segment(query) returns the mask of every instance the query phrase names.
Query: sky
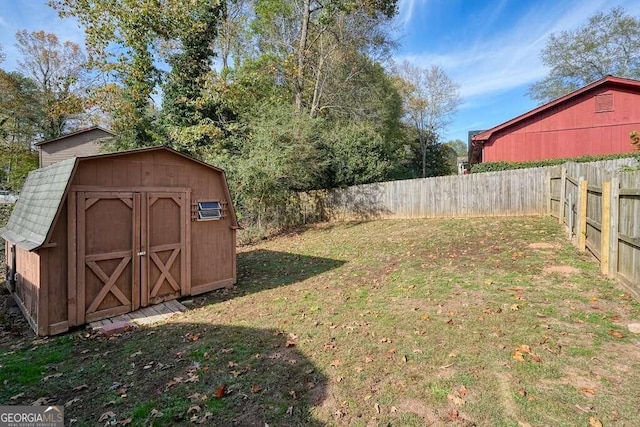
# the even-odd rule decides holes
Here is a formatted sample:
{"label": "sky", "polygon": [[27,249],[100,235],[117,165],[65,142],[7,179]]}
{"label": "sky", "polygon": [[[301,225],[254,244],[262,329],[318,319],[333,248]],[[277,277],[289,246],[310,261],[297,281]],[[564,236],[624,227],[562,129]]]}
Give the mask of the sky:
{"label": "sky", "polygon": [[[462,103],[451,125],[444,131],[443,140],[460,139],[466,142],[468,131],[492,128],[536,107],[537,103],[526,95],[531,84],[543,78],[548,71],[540,60],[540,54],[550,34],[574,29],[585,24],[589,17],[600,11],[605,12],[616,6],[621,6],[634,16],[640,16],[640,1],[636,0],[399,0],[398,30],[399,48],[393,57],[396,62],[407,60],[414,65],[427,68],[437,64],[459,85]],[[60,19],[44,0],[0,0],[0,43],[7,58],[0,66],[6,70],[16,70],[19,54],[14,45],[16,31],[24,29],[31,31],[43,30],[57,34],[60,39],[83,43],[83,30],[75,20]]]}

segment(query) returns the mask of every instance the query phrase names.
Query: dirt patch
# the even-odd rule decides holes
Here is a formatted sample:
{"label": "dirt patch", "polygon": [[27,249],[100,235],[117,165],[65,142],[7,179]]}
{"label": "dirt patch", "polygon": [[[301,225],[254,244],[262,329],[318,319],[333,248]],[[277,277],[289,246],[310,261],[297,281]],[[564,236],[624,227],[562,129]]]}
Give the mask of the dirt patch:
{"label": "dirt patch", "polygon": [[574,267],[568,266],[552,266],[544,268],[543,273],[548,274],[553,274],[553,273],[565,275],[571,275],[580,273],[580,270]]}
{"label": "dirt patch", "polygon": [[536,242],[538,243],[532,243],[528,245],[528,248],[532,249],[541,250],[560,249],[560,245],[556,243]]}
{"label": "dirt patch", "polygon": [[441,420],[436,411],[431,409],[421,401],[417,399],[408,399],[397,405],[400,412],[415,414],[423,419],[426,425],[432,425],[441,422]]}

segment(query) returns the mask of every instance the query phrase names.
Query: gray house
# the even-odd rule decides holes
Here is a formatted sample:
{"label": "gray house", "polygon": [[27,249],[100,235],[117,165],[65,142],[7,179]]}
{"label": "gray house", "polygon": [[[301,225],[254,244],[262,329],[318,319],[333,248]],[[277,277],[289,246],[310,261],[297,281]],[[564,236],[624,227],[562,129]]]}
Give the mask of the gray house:
{"label": "gray house", "polygon": [[93,126],[53,139],[40,142],[35,144],[39,149],[40,167],[44,167],[73,157],[90,156],[100,154],[101,148],[101,144],[107,140],[114,137],[114,133],[99,126]]}

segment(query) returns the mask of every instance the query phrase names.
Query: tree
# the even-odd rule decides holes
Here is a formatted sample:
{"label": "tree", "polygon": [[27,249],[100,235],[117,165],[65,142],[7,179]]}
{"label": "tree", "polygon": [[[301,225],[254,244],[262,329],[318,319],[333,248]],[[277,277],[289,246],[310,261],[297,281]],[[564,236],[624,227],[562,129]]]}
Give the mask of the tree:
{"label": "tree", "polygon": [[452,148],[458,156],[467,156],[467,150],[468,152],[467,144],[461,140],[460,139],[456,139],[454,140],[450,140],[443,144],[446,145]]}
{"label": "tree", "polygon": [[19,70],[36,84],[43,113],[43,122],[41,126],[41,137],[45,139],[57,138],[65,132],[75,128],[71,121],[78,118],[85,108],[85,95],[89,85],[87,74],[85,55],[77,44],[70,41],[60,42],[55,34],[42,31],[30,32],[23,30],[16,33],[16,46],[22,55],[22,60],[18,62]]}
{"label": "tree", "polygon": [[403,99],[406,122],[414,129],[418,143],[420,155],[421,177],[433,176],[440,173],[440,164],[445,162],[441,155],[442,151],[438,147],[441,133],[450,123],[461,101],[459,93],[459,85],[452,80],[441,68],[435,65],[428,69],[421,69],[405,61],[399,66],[394,66],[398,86]]}
{"label": "tree", "polygon": [[215,75],[211,70],[213,57],[212,41],[216,39],[219,26],[225,13],[225,2],[205,2],[195,6],[191,12],[189,21],[185,21],[185,26],[176,29],[176,35],[179,41],[179,47],[166,59],[171,68],[163,88],[164,93],[162,113],[166,121],[169,136],[176,144],[176,148],[195,153],[196,148],[214,143],[219,138],[221,130],[217,119],[219,103],[217,99],[205,96],[204,88]]}
{"label": "tree", "polygon": [[640,19],[629,15],[623,8],[617,7],[606,13],[600,12],[589,18],[587,24],[574,30],[551,34],[541,54],[542,61],[549,69],[548,76],[530,86],[529,97],[544,103],[566,94],[608,75],[614,75],[619,77],[640,78]]}
{"label": "tree", "polygon": [[336,45],[358,49],[364,52],[385,41],[378,31],[375,37],[369,32],[369,37],[362,37],[356,42],[353,36],[363,29],[380,28],[380,24],[387,22],[397,13],[397,0],[356,0],[347,2],[340,0],[319,1],[315,0],[257,0],[255,7],[257,18],[252,25],[259,36],[259,43],[264,51],[267,46],[271,53],[282,58],[283,73],[293,94],[295,108],[298,114],[306,110],[313,118],[317,112],[318,96],[318,89],[324,75],[324,69],[329,57],[334,53]]}

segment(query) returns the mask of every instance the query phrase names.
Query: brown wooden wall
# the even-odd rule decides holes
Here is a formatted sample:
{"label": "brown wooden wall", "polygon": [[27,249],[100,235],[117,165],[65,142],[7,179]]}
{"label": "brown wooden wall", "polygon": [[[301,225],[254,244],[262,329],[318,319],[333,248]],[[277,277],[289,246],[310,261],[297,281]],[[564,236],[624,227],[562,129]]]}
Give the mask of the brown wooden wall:
{"label": "brown wooden wall", "polygon": [[[15,294],[18,298],[20,307],[30,323],[35,330],[41,314],[39,305],[40,297],[40,259],[37,253],[28,251],[16,246],[16,270],[18,273],[16,276],[16,283]],[[7,262],[9,262],[10,255],[9,245],[7,245]]]}
{"label": "brown wooden wall", "polygon": [[[226,196],[222,173],[166,151],[151,151],[121,156],[106,157],[82,160],[72,181],[73,186],[97,186],[102,188],[137,189],[160,187],[191,188],[191,201],[206,200],[225,200],[230,203]],[[235,230],[231,229],[232,224],[231,217],[213,221],[190,221],[191,281],[192,294],[196,294],[235,283]]]}
{"label": "brown wooden wall", "polygon": [[73,135],[53,141],[49,143],[42,144],[40,147],[40,167],[44,167],[54,163],[59,162],[77,156],[85,156],[96,155],[100,153],[101,145],[96,141],[106,138],[112,137],[113,135],[100,129],[93,129],[93,130]]}

